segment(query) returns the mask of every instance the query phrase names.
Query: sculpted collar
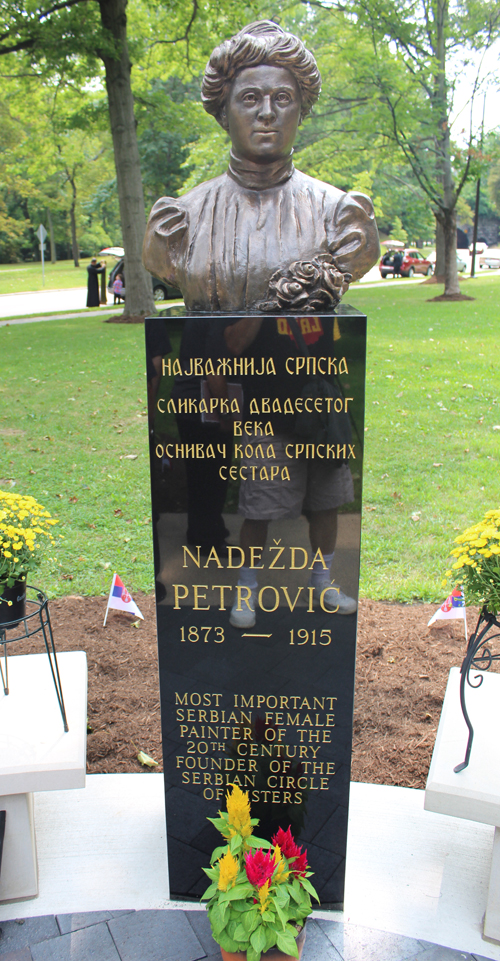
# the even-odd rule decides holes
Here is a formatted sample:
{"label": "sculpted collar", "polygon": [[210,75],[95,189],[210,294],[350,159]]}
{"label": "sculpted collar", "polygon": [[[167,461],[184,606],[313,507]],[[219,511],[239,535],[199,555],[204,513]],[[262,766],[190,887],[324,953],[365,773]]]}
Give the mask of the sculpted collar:
{"label": "sculpted collar", "polygon": [[265,164],[257,164],[245,159],[239,159],[231,150],[228,173],[239,185],[245,188],[255,190],[263,190],[283,184],[292,176],[294,169],[292,158],[292,152],[287,159]]}

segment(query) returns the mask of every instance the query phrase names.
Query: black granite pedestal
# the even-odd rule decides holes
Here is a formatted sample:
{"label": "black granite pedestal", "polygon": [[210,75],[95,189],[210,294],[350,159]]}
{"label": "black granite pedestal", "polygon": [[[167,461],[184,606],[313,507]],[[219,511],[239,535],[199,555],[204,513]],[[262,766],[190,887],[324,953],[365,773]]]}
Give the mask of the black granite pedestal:
{"label": "black granite pedestal", "polygon": [[[349,790],[357,614],[335,611],[335,591],[310,586],[311,572],[320,570],[339,525],[330,577],[349,598],[358,598],[361,491],[363,453],[366,318],[354,309],[341,305],[334,314],[298,317],[259,315],[187,315],[177,307],[146,323],[151,439],[151,466],[162,724],[171,897],[198,898],[207,885],[202,869],[220,838],[207,819],[224,808],[227,787],[234,783],[249,792],[253,816],[261,819],[257,833],[269,839],[281,824],[305,847],[323,907],[343,903]],[[255,604],[255,623],[248,609]]]}

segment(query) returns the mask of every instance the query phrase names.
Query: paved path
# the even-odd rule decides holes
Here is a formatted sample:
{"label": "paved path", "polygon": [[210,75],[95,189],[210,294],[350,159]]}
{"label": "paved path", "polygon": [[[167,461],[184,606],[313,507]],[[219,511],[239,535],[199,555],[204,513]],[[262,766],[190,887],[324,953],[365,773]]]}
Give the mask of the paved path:
{"label": "paved path", "polygon": [[[38,322],[43,320],[56,319],[53,313],[67,312],[58,319],[67,319],[77,316],[91,316],[94,311],[85,311],[86,293],[86,287],[71,289],[20,293],[0,295],[0,318],[26,318],[26,322]],[[412,279],[404,278],[396,282],[391,278],[382,281],[377,264],[352,288],[386,286],[391,285],[391,290],[402,289],[408,286],[422,283],[426,278],[418,276]],[[477,276],[499,275],[500,271],[479,271]],[[106,310],[121,309],[120,307],[114,308],[111,302],[105,307],[100,307],[101,311]],[[70,312],[81,309],[82,314],[76,315]],[[0,319],[0,326],[5,323]]]}
{"label": "paved path", "polygon": [[[156,911],[119,911],[37,917],[2,922],[2,933],[0,939],[0,961],[111,961],[221,961],[220,949],[212,939],[208,919],[204,911],[160,910]],[[319,919],[307,922],[307,937],[301,961],[488,961],[488,956],[462,952],[423,941],[364,927]]]}
{"label": "paved path", "polygon": [[[37,320],[50,318],[41,316],[67,311],[69,312],[85,308],[87,292],[87,287],[53,290],[47,290],[0,295],[0,318],[17,318],[35,314]],[[378,266],[370,270],[361,281],[370,285],[381,282]],[[113,306],[111,297],[107,307],[101,309],[107,309]]]}
{"label": "paved path", "polygon": [[119,308],[106,308],[99,310],[80,311],[76,313],[49,314],[40,316],[21,317],[17,317],[4,320],[0,320],[0,327],[6,326],[36,323],[54,320],[65,320],[79,318],[83,321],[88,317],[96,316],[99,312],[103,316],[109,316],[110,312],[123,310],[123,305]]}
{"label": "paved path", "polygon": [[53,290],[46,290],[35,292],[28,292],[0,295],[0,317],[10,317],[25,316],[29,314],[42,314],[51,312],[68,311],[85,308],[86,303],[87,287]]}

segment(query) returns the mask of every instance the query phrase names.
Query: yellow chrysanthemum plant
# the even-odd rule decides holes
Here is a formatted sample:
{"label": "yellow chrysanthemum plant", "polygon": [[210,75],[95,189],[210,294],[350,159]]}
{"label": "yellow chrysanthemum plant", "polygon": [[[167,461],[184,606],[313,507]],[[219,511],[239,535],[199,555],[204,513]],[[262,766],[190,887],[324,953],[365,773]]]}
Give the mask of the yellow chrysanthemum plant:
{"label": "yellow chrysanthemum plant", "polygon": [[41,548],[44,543],[54,544],[52,529],[57,522],[43,506],[33,497],[0,490],[0,596],[4,587],[11,588],[18,582],[26,581],[28,574],[39,566],[41,559]]}
{"label": "yellow chrysanthemum plant", "polygon": [[487,511],[479,523],[467,529],[454,540],[456,545],[450,553],[454,560],[446,574],[445,587],[450,581],[452,585],[463,589],[466,604],[476,604],[496,616],[500,610],[500,509]]}
{"label": "yellow chrysanthemum plant", "polygon": [[261,954],[275,946],[287,956],[299,957],[297,937],[312,909],[311,896],[319,901],[317,894],[309,879],[311,875],[307,862],[307,854],[293,839],[290,828],[285,831],[279,828],[271,843],[252,834],[259,821],[251,818],[249,795],[234,784],[226,797],[227,811],[219,811],[219,818],[208,818],[228,843],[213,850],[210,868],[204,869],[211,883],[201,899],[208,901],[207,910],[214,939],[224,951],[245,954],[247,961],[260,961]]}

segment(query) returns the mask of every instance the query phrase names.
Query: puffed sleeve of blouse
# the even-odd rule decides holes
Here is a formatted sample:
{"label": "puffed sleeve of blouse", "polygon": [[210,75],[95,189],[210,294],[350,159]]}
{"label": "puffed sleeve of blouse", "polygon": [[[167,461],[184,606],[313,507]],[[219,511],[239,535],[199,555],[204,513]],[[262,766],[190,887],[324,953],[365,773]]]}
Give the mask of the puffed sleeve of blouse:
{"label": "puffed sleeve of blouse", "polygon": [[343,194],[336,207],[332,227],[332,237],[329,243],[329,249],[339,267],[344,271],[351,273],[354,281],[359,279],[376,263],[380,256],[380,246],[378,233],[372,201],[362,193],[353,192]]}
{"label": "puffed sleeve of blouse", "polygon": [[143,247],[143,264],[150,273],[170,284],[176,284],[176,276],[188,227],[188,213],[177,198],[165,197],[158,200],[152,208],[146,229]]}

